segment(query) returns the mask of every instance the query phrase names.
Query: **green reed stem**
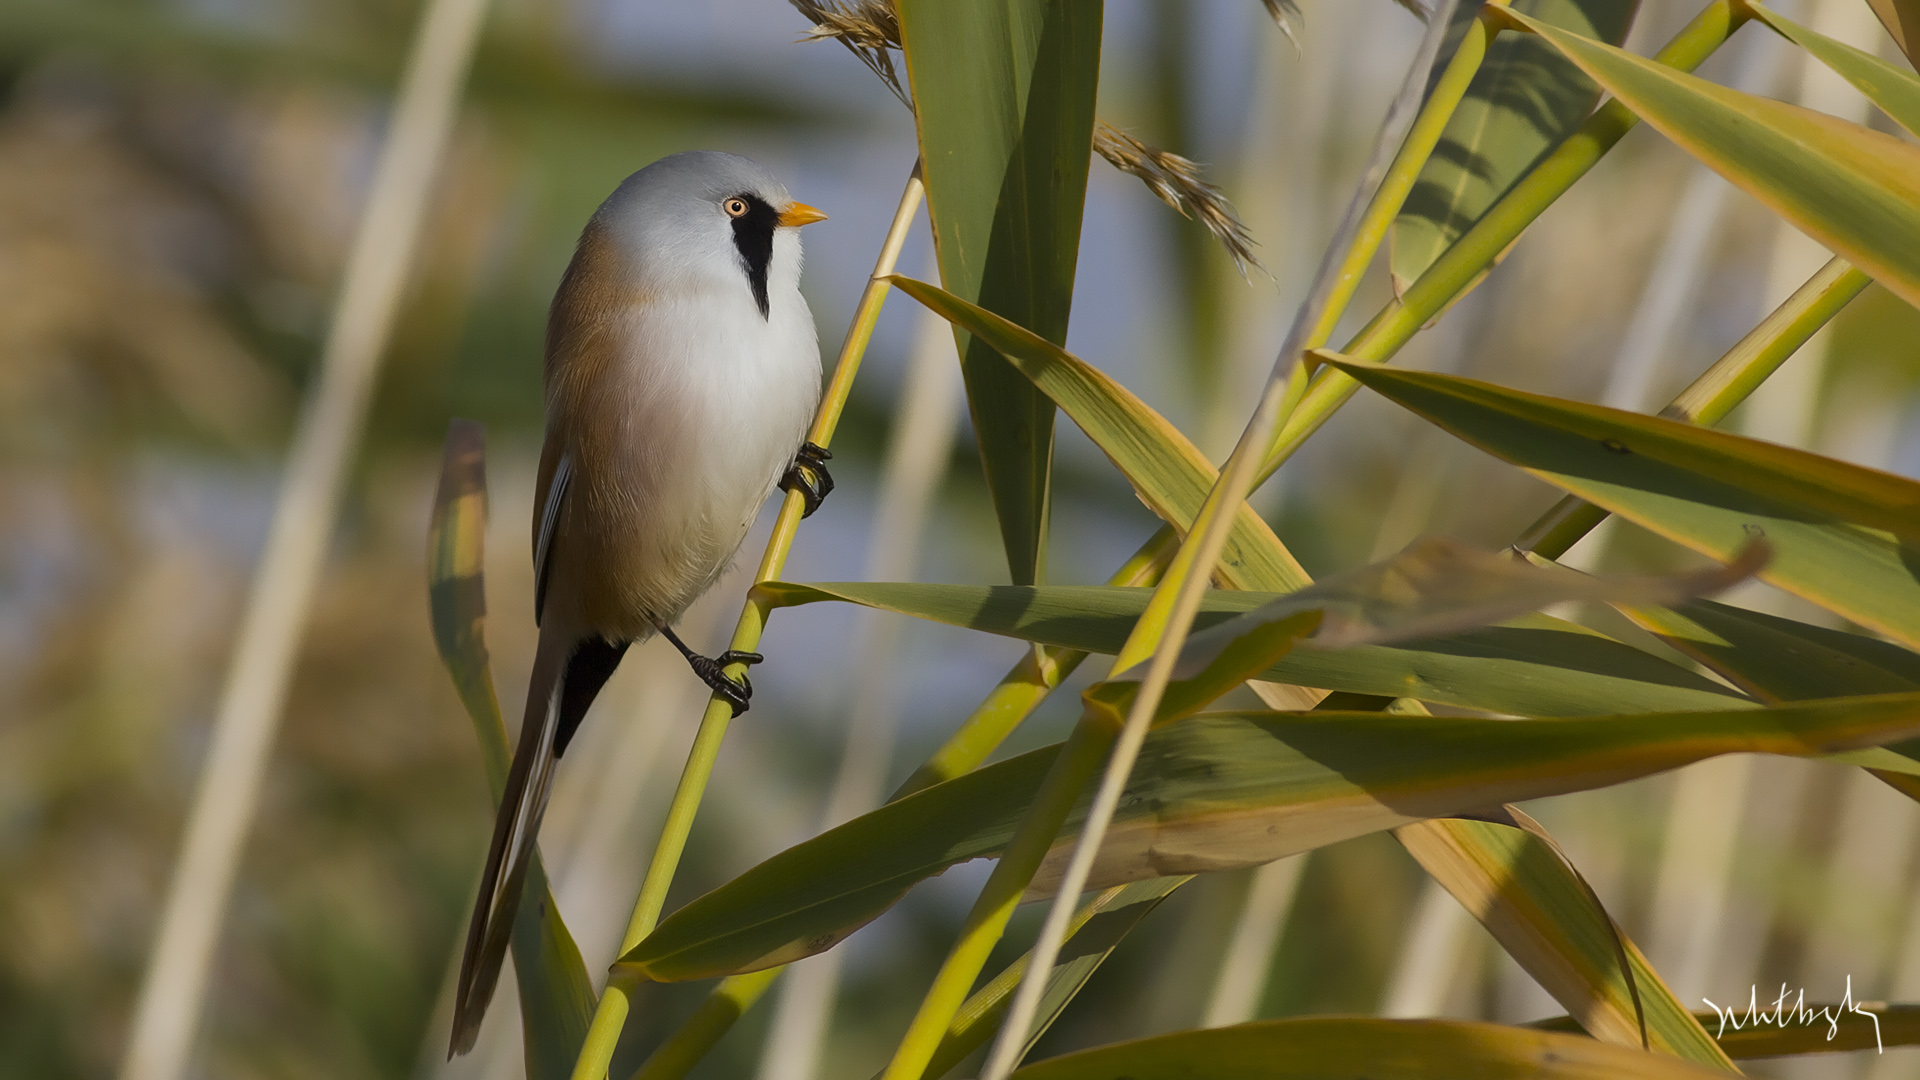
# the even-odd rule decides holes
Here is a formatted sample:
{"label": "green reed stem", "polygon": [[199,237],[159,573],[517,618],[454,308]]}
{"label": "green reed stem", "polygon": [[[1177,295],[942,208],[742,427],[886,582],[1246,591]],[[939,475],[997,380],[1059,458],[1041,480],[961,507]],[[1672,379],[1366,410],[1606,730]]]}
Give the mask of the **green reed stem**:
{"label": "green reed stem", "polygon": [[[709,700],[618,952],[624,956],[656,926],[732,715],[732,706],[716,694]],[[830,444],[890,286],[887,282],[924,193],[920,167],[917,161],[904,189],[874,271],[864,289],[808,439],[823,448]],[[572,1075],[572,1080],[603,1080],[631,1007],[631,993],[639,977],[616,970],[602,995]],[[788,492],[757,572],[755,584],[779,577],[797,531],[805,501],[798,492]],[[758,648],[769,609],[750,593],[728,647],[747,653]],[[732,678],[746,675],[745,665],[731,665],[725,670]]]}
{"label": "green reed stem", "polygon": [[632,1075],[631,1080],[678,1080],[692,1070],[744,1013],[763,996],[784,970],[784,966],[724,978],[694,1014],[658,1047]]}
{"label": "green reed stem", "polygon": [[883,1075],[883,1080],[920,1080],[1025,891],[1053,843],[1082,791],[1101,769],[1118,733],[1111,724],[1101,719],[1083,718],[1061,749],[1014,836],[1002,854],[963,925],[960,936],[947,957]]}
{"label": "green reed stem", "polygon": [[1665,417],[1707,426],[1719,423],[1872,282],[1866,274],[1836,256],[1700,376],[1660,414]]}
{"label": "green reed stem", "polygon": [[[1872,279],[1836,256],[1679,394],[1660,416],[1705,426],[1715,425],[1751,394],[1820,329],[1865,289]],[[1571,495],[1564,497],[1523,532],[1514,547],[1557,560],[1609,516],[1606,510]]]}
{"label": "green reed stem", "polygon": [[[1494,31],[1484,14],[1474,20],[1422,108],[1356,230],[1354,242],[1336,273],[1327,301],[1303,341],[1303,351],[1323,347],[1343,317],[1365,271],[1371,265],[1414,185],[1482,64]],[[1312,368],[1303,361],[1291,368],[1279,415],[1284,419],[1296,411],[1311,381]],[[1261,473],[1262,481],[1271,470]]]}
{"label": "green reed stem", "polygon": [[[1472,287],[1482,272],[1491,267],[1533,221],[1586,174],[1639,120],[1618,101],[1609,101],[1486,213],[1413,284],[1402,297],[1383,308],[1342,351],[1356,360],[1384,362],[1395,354],[1426,324]],[[1359,383],[1340,371],[1324,369],[1303,392],[1299,404],[1275,435],[1261,477],[1271,474],[1358,391]],[[1713,53],[1749,17],[1730,0],[1714,0],[1655,57],[1657,62],[1689,72]]]}
{"label": "green reed stem", "polygon": [[1414,122],[1356,231],[1354,243],[1336,274],[1328,300],[1302,344],[1305,349],[1321,348],[1330,338],[1352,298],[1365,271],[1369,268],[1471,83],[1482,66],[1494,31],[1484,14],[1473,21]]}

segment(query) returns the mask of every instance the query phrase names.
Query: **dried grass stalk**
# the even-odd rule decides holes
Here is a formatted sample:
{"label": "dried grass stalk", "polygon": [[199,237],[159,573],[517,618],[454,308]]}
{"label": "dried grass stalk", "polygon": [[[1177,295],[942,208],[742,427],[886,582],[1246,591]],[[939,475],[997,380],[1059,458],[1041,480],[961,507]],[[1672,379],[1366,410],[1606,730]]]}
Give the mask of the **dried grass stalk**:
{"label": "dried grass stalk", "polygon": [[1266,270],[1253,253],[1254,240],[1220,189],[1202,178],[1201,166],[1192,160],[1152,146],[1102,121],[1095,126],[1094,150],[1115,167],[1140,179],[1155,195],[1184,216],[1198,219],[1225,247],[1244,277],[1247,265]]}
{"label": "dried grass stalk", "polygon": [[[1281,31],[1297,49],[1301,47],[1298,31],[1304,20],[1302,13],[1296,0],[1262,0],[1263,6]],[[1395,0],[1404,4],[1409,2],[1418,3],[1420,0]]]}
{"label": "dried grass stalk", "polygon": [[911,103],[901,82],[890,51],[902,48],[898,14],[891,0],[790,0],[791,5],[813,24],[802,40],[837,40],[878,76],[901,102],[911,108]]}
{"label": "dried grass stalk", "polygon": [[[1222,242],[1244,276],[1248,264],[1265,269],[1252,252],[1253,241],[1220,189],[1202,179],[1200,164],[1152,146],[1101,121],[1095,130],[1094,149],[1112,165],[1141,179],[1157,196],[1184,216],[1196,217]],[[813,24],[802,40],[837,40],[879,77],[902,102],[912,108],[891,52],[902,48],[899,20],[893,0],[789,0],[793,7]],[[1293,41],[1300,14],[1296,0],[1261,0],[1283,32]],[[1395,0],[1418,5],[1419,0]]]}

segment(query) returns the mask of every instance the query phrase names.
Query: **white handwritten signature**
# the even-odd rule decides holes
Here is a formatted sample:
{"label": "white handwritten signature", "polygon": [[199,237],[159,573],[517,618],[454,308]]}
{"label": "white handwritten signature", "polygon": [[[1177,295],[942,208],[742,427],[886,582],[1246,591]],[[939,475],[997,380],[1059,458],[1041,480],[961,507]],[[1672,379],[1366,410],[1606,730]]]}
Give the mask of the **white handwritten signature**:
{"label": "white handwritten signature", "polygon": [[1745,1027],[1770,1023],[1784,1030],[1791,1022],[1810,1027],[1824,1019],[1828,1027],[1826,1038],[1829,1042],[1836,1036],[1840,1017],[1847,1013],[1863,1015],[1873,1021],[1878,1051],[1884,1053],[1878,1016],[1863,1003],[1853,1001],[1851,994],[1851,977],[1847,976],[1844,998],[1837,1004],[1809,1008],[1806,1004],[1804,988],[1788,1005],[1789,992],[1784,982],[1771,1010],[1762,1010],[1758,1005],[1757,986],[1752,989],[1744,1018],[1740,1014],[1738,1007],[1722,1008],[1709,999],[1701,999],[1721,1018],[1717,1038],[1724,1034],[1729,1024],[1737,1031]]}

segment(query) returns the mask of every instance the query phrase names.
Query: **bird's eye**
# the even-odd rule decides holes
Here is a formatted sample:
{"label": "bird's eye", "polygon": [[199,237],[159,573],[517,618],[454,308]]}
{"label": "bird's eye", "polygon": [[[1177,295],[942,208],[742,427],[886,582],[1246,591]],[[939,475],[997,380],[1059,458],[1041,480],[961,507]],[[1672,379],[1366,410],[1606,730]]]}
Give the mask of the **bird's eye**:
{"label": "bird's eye", "polygon": [[749,208],[747,203],[743,198],[734,197],[726,200],[723,204],[724,211],[731,217],[740,218],[747,214]]}

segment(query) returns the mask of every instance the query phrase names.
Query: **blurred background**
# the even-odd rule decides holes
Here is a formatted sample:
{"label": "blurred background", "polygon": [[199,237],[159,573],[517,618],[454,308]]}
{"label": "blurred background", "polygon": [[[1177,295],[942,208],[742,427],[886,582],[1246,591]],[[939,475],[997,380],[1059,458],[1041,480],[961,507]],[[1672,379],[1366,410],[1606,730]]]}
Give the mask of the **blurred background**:
{"label": "blurred background", "polygon": [[[311,377],[418,11],[411,0],[0,0],[0,1077],[103,1077],[116,1068],[299,404]],[[482,419],[490,432],[489,628],[502,701],[518,707],[533,641],[528,520],[541,421],[538,370],[545,307],[587,214],[627,173],[671,151],[715,147],[755,156],[833,220],[808,230],[805,287],[832,357],[916,153],[910,115],[835,44],[797,42],[808,22],[781,0],[498,0],[491,9],[319,592],[216,962],[190,1074],[214,1077],[511,1076],[519,1067],[509,978],[477,1055],[443,1067],[446,987],[492,818],[474,735],[431,646],[423,575],[426,521],[448,418]],[[1390,0],[1306,0],[1297,49],[1254,0],[1109,0],[1100,116],[1150,141],[1204,162],[1247,220],[1267,269],[1243,277],[1204,231],[1101,162],[1092,175],[1069,347],[1133,389],[1219,459],[1233,443],[1422,27]],[[1665,777],[1534,807],[1660,967],[1682,962],[1681,997],[1745,1002],[1750,983],[1806,985],[1809,998],[1920,996],[1920,934],[1908,929],[1920,812],[1858,773],[1772,760],[1698,788],[1736,827],[1730,877],[1690,886],[1682,847],[1694,824]],[[1655,410],[1826,258],[1650,131],[1639,130],[1542,220],[1491,278],[1403,354],[1403,362],[1566,396]],[[1217,1005],[1243,1016],[1380,1010],[1524,1020],[1562,1012],[1461,916],[1423,894],[1419,868],[1383,835],[1328,848],[1280,873],[1216,875],[1180,892],[1136,930],[1042,1044],[1041,1053],[1198,1024]],[[1016,643],[816,604],[774,618],[752,713],[732,729],[670,908],[819,829],[852,712],[871,717],[890,791],[1021,654]],[[1281,536],[1316,575],[1372,560],[1426,531],[1499,546],[1553,500],[1549,489],[1362,395],[1257,496]],[[919,580],[1000,582],[1005,568],[953,375],[951,336],[895,296],[834,447],[840,493],[804,527],[786,576],[801,581],[862,578],[872,562],[878,486],[911,370],[921,370],[924,541],[894,536],[885,555]],[[543,836],[560,904],[595,973],[613,950],[705,695],[677,658],[650,645],[632,654],[569,754]],[[1920,473],[1920,315],[1874,288],[1742,412],[1746,431],[1910,475]],[[882,1064],[987,869],[958,867],[851,940],[820,1058],[835,1076],[866,1075]],[[1091,443],[1061,424],[1051,580],[1102,581],[1156,524]],[[1703,73],[1881,125],[1859,100],[1749,27]],[[697,1076],[811,1077],[765,1044],[778,993],[739,1025]],[[1685,559],[1664,542],[1621,528],[1575,551],[1585,566],[1668,567]],[[1885,40],[1859,0],[1801,0],[1778,8],[1869,50]],[[696,1006],[705,986],[650,987],[626,1052],[634,1059]],[[1695,13],[1692,0],[1646,0],[1628,46],[1649,52]],[[745,585],[739,576],[688,617],[689,642],[716,648]],[[1063,693],[1004,752],[1060,739],[1076,711]],[[1226,957],[1251,957],[1250,989],[1220,1006],[1218,974]],[[1696,267],[1674,312],[1658,269],[1678,258]],[[901,259],[907,273],[933,275],[923,218]],[[1389,296],[1379,269],[1353,308],[1355,325]],[[1741,602],[1814,618],[1760,587]],[[1849,1075],[1871,1063],[1830,1060],[1795,1075]],[[894,653],[877,673],[862,658],[881,635]]]}

